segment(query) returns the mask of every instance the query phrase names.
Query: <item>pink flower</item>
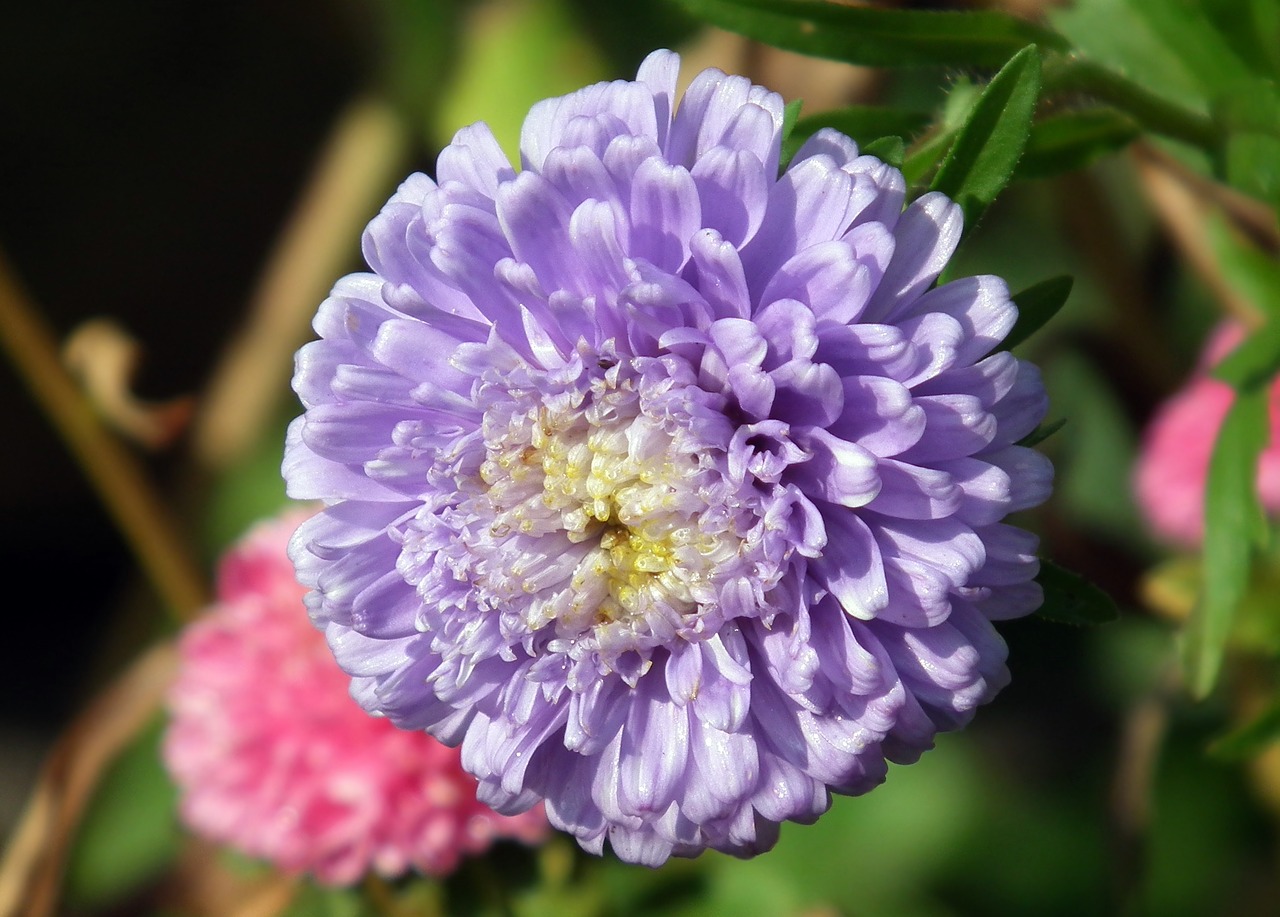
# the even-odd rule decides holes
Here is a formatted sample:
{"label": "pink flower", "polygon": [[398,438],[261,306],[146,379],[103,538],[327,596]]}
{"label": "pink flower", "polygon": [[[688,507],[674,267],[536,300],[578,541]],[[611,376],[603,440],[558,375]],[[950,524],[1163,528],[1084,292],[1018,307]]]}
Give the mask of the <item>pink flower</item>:
{"label": "pink flower", "polygon": [[[1158,410],[1148,425],[1136,467],[1135,486],[1139,505],[1151,528],[1162,538],[1187,548],[1198,547],[1204,536],[1204,494],[1211,455],[1217,434],[1234,398],[1230,385],[1208,376],[1209,371],[1244,338],[1244,330],[1236,324],[1222,325],[1210,338],[1199,366],[1185,387],[1168,399]],[[1280,381],[1272,386],[1270,408],[1272,437],[1259,462],[1257,485],[1265,509],[1280,513],[1280,400]]]}
{"label": "pink flower", "polygon": [[290,535],[305,515],[297,514],[257,526],[223,559],[218,578],[218,601],[180,640],[181,670],[168,698],[172,719],[164,746],[165,761],[180,789],[182,816],[193,830],[292,872],[312,872],[322,883],[351,884],[371,869],[391,878],[413,867],[430,874],[448,874],[463,855],[481,852],[498,836],[536,842],[548,832],[541,808],[513,817],[500,816],[476,800],[476,781],[462,770],[458,753],[421,732],[407,732],[365,714],[347,694],[349,677],[337,668],[321,634],[310,623],[285,549]]}

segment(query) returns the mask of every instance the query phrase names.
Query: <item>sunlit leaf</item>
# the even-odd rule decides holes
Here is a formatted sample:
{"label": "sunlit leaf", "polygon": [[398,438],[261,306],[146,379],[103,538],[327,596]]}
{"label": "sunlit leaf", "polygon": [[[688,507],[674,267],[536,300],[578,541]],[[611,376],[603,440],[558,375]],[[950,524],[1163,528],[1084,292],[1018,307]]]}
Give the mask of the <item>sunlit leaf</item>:
{"label": "sunlit leaf", "polygon": [[1066,303],[1074,283],[1073,278],[1067,275],[1061,275],[1040,282],[1016,294],[1012,298],[1018,309],[1018,318],[1013,328],[1002,344],[1002,349],[1010,349],[1021,344],[1053,318]]}
{"label": "sunlit leaf", "polygon": [[784,107],[781,135],[784,146],[792,135],[800,119],[800,113],[804,102],[799,99],[795,99],[786,103]]}
{"label": "sunlit leaf", "polygon": [[1046,560],[1041,560],[1040,570],[1036,580],[1044,591],[1044,602],[1036,613],[1039,617],[1059,623],[1078,625],[1093,625],[1104,624],[1117,619],[1120,615],[1115,601],[1102,589],[1080,576]]}
{"label": "sunlit leaf", "polygon": [[894,136],[887,136],[870,142],[860,149],[863,154],[873,156],[896,168],[901,168],[905,154],[905,145],[901,137]]}
{"label": "sunlit leaf", "polygon": [[1051,23],[1068,38],[1081,56],[1122,74],[1146,90],[1179,105],[1206,112],[1211,100],[1250,75],[1247,68],[1195,3],[1164,0],[1081,0],[1050,12]]}
{"label": "sunlit leaf", "polygon": [[936,66],[1000,67],[1028,43],[1063,49],[1067,46],[1054,32],[1000,12],[944,12],[858,7],[818,0],[677,0],[695,17],[762,42],[801,53],[864,65],[889,67]]}
{"label": "sunlit leaf", "polygon": [[1184,663],[1190,688],[1196,696],[1205,697],[1216,683],[1232,625],[1249,583],[1253,547],[1259,544],[1267,534],[1255,484],[1259,457],[1268,439],[1268,389],[1262,387],[1238,393],[1217,438],[1211,459],[1206,490],[1205,579],[1203,591],[1191,614],[1184,636]]}
{"label": "sunlit leaf", "polygon": [[1059,114],[1035,123],[1032,127],[1022,159],[1017,163],[1016,176],[1020,178],[1044,178],[1081,168],[1104,156],[1122,148],[1138,136],[1139,127],[1131,118],[1109,108],[1092,108]]}
{"label": "sunlit leaf", "polygon": [[1032,46],[1021,50],[992,80],[983,91],[954,140],[931,185],[932,190],[940,191],[958,203],[964,210],[966,231],[972,229],[984,211],[1009,182],[1028,138],[1040,86],[1040,59],[1038,49]]}

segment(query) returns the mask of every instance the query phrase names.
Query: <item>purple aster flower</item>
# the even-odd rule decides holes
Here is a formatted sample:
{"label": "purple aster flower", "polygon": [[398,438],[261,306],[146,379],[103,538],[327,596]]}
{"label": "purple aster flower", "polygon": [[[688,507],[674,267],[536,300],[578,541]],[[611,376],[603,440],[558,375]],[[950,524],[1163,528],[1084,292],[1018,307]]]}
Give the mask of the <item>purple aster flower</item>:
{"label": "purple aster flower", "polygon": [[1028,613],[1039,604],[1035,537],[1001,520],[1046,498],[1053,471],[1043,456],[1014,444],[1038,425],[1047,404],[1037,370],[1006,352],[991,353],[1017,317],[1003,281],[983,275],[932,287],[960,238],[961,209],[941,194],[925,194],[904,209],[904,177],[833,130],[816,133],[779,177],[782,98],[742,78],[705,70],[676,106],[677,55],[653,53],[633,81],[601,84],[536,105],[524,123],[518,172],[482,123],[461,130],[439,158],[436,180],[411,175],[367,229],[363,251],[374,273],[342,278],[314,321],[321,339],[300,350],[294,384],[307,409],[289,431],[284,470],[292,497],[324,500],[328,509],[299,529],[290,547],[313,614],[366,710],[457,744],[488,805],[513,814],[543,799],[552,822],[598,853],[607,839],[620,858],[649,865],[710,847],[744,856],[770,848],[783,821],[812,821],[830,805],[830,793],[861,794],[884,780],[887,761],[913,762],[940,731],[959,727],[1007,681],[1004,644],[990,622]]}

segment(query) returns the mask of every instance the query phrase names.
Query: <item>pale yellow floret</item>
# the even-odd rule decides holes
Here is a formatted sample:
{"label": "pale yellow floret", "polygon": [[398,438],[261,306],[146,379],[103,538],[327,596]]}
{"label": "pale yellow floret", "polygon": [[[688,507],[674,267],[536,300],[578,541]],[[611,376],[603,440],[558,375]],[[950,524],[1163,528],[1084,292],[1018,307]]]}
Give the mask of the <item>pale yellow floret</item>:
{"label": "pale yellow floret", "polygon": [[[597,542],[580,562],[567,583],[572,596],[559,612],[567,625],[607,624],[639,618],[654,604],[694,611],[693,590],[710,575],[724,540],[700,531],[689,509],[690,496],[696,492],[697,458],[675,455],[669,438],[654,421],[641,415],[636,401],[606,384],[590,406],[553,410],[541,404],[523,417],[498,424],[479,472],[494,519],[488,531],[496,539],[515,531],[527,534],[558,527],[573,544]],[[506,572],[527,594],[540,588],[524,581],[527,571],[517,565]],[[633,453],[642,451],[652,458],[637,458]]]}

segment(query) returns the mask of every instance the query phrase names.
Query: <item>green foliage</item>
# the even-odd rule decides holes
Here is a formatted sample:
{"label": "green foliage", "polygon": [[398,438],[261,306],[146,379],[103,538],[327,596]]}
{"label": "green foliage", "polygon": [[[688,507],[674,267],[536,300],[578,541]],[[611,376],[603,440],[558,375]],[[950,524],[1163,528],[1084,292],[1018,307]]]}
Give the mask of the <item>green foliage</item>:
{"label": "green foliage", "polygon": [[922,131],[931,122],[931,113],[872,106],[854,106],[800,119],[783,143],[783,162],[789,162],[805,141],[820,129],[830,127],[857,141],[865,152],[868,143],[887,136],[910,137]]}
{"label": "green foliage", "polygon": [[1251,570],[1251,548],[1260,545],[1267,534],[1255,484],[1258,459],[1268,440],[1268,392],[1263,386],[1252,390],[1238,392],[1214,446],[1206,488],[1205,577],[1204,588],[1188,622],[1184,636],[1184,662],[1190,689],[1199,697],[1207,696],[1215,685],[1238,607],[1246,592]]}
{"label": "green foliage", "polygon": [[887,136],[872,141],[864,145],[861,149],[861,153],[877,157],[884,162],[896,168],[901,168],[905,157],[905,144],[901,137],[894,136]]}
{"label": "green foliage", "polygon": [[1235,292],[1257,310],[1260,317],[1264,316],[1270,319],[1280,319],[1280,262],[1258,250],[1229,228],[1221,217],[1215,217],[1208,222],[1206,236],[1216,260],[1225,278]]}
{"label": "green foliage", "polygon": [[1277,332],[1277,323],[1271,323],[1253,333],[1214,369],[1213,375],[1239,389],[1246,390],[1258,388],[1267,384],[1280,372],[1280,336]]}
{"label": "green foliage", "polygon": [[1028,43],[1065,49],[1062,39],[1053,32],[998,11],[957,13],[858,7],[820,0],[677,0],[680,5],[694,15],[710,23],[772,45],[805,54],[864,65],[889,67],[940,66],[1000,67]]}
{"label": "green foliage", "polygon": [[1203,50],[1195,45],[1214,42],[1209,28],[1190,28],[1190,21],[1199,17],[1194,4],[1161,0],[1080,0],[1051,14],[1051,21],[1083,57],[1125,76],[1141,87],[1167,100],[1205,112],[1214,93],[1206,81],[1215,79],[1215,75],[1202,72],[1196,63],[1206,55],[1229,59],[1220,49]]}
{"label": "green foliage", "polygon": [[782,161],[783,167],[790,160],[798,148],[798,144],[793,144],[792,138],[799,120],[802,107],[802,100],[796,99],[787,102],[784,107],[782,128],[781,133]]}
{"label": "green foliage", "polygon": [[1036,579],[1044,591],[1045,601],[1037,612],[1038,616],[1055,622],[1076,625],[1090,625],[1103,624],[1118,619],[1119,612],[1114,600],[1104,591],[1084,578],[1042,558],[1040,571]]}
{"label": "green foliage", "polygon": [[462,18],[461,14],[464,0],[380,0],[376,3],[383,47],[380,57],[381,78],[387,93],[407,114],[408,122],[416,126],[428,123],[437,106],[441,86],[453,68]]}
{"label": "green foliage", "polygon": [[517,164],[520,128],[530,107],[537,101],[569,92],[610,75],[597,50],[586,40],[565,0],[507,0],[501,3],[476,6],[472,11],[472,28],[456,52],[459,61],[453,71],[449,92],[440,104],[430,128],[435,142],[447,140],[460,127],[482,120],[490,126],[506,154]]}
{"label": "green foliage", "polygon": [[1280,742],[1280,699],[1277,699],[1268,707],[1244,725],[1215,741],[1210,747],[1211,753],[1223,760],[1240,760],[1254,757],[1276,742]]}
{"label": "green foliage", "polygon": [[1030,45],[1013,57],[985,88],[965,120],[932,182],[931,189],[946,194],[964,209],[966,231],[971,230],[985,210],[1009,182],[1027,141],[1040,87],[1040,57],[1036,47]]}
{"label": "green foliage", "polygon": [[1070,276],[1064,275],[1044,280],[1011,297],[1018,308],[1018,318],[1013,328],[1002,344],[1002,349],[1012,349],[1025,341],[1057,314],[1066,303],[1074,283]]}
{"label": "green foliage", "polygon": [[359,888],[328,888],[304,882],[280,917],[381,917],[382,911],[370,900],[360,893]]}
{"label": "green foliage", "polygon": [[176,815],[177,795],[160,761],[159,746],[163,730],[163,720],[158,716],[112,764],[96,791],[82,823],[68,862],[65,884],[67,899],[79,906],[101,908],[116,903],[167,868],[177,855],[180,837]]}
{"label": "green foliage", "polygon": [[1109,108],[1090,108],[1057,114],[1039,121],[1032,126],[1024,153],[1017,166],[1015,177],[1021,179],[1044,178],[1085,167],[1103,156],[1116,152],[1134,140],[1141,132],[1133,118]]}
{"label": "green foliage", "polygon": [[647,909],[637,913],[690,917],[709,914],[797,914],[824,909],[873,917],[930,917],[948,912],[927,889],[927,879],[972,842],[971,830],[981,816],[981,771],[971,748],[959,737],[948,737],[911,767],[892,767],[885,784],[866,796],[854,798],[835,797],[831,810],[812,826],[786,825],[777,847],[766,856],[745,862],[714,853],[705,857],[705,895],[679,908]]}
{"label": "green foliage", "polygon": [[1043,423],[1016,443],[1017,445],[1025,447],[1033,447],[1047,440],[1064,427],[1067,423],[1067,418],[1061,418],[1048,423]]}
{"label": "green foliage", "polygon": [[1225,132],[1219,167],[1221,173],[1232,186],[1267,203],[1273,207],[1280,206],[1280,96],[1274,79],[1255,78],[1242,81],[1238,87],[1218,98],[1214,113],[1216,121]]}
{"label": "green foliage", "polygon": [[1070,419],[1071,436],[1056,437],[1050,444],[1057,471],[1054,500],[1059,511],[1078,528],[1145,552],[1147,548],[1145,529],[1135,507],[1129,477],[1136,456],[1136,437],[1131,421],[1103,372],[1091,361],[1074,354],[1062,354],[1044,366],[1046,384],[1055,413]]}

